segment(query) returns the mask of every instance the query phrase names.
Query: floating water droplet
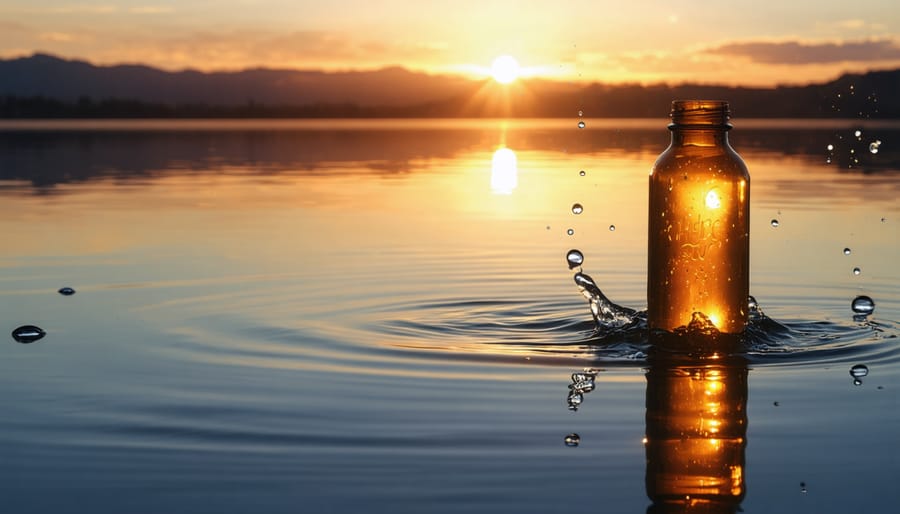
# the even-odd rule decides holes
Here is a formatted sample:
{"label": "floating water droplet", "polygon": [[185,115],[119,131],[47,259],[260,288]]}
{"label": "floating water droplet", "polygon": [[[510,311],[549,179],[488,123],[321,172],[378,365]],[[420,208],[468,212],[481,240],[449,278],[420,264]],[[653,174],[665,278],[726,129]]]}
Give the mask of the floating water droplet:
{"label": "floating water droplet", "polygon": [[772,219],[771,222],[770,221],[772,227],[778,227],[780,223],[779,220],[775,219]]}
{"label": "floating water droplet", "polygon": [[20,343],[27,344],[40,340],[46,335],[45,331],[36,326],[30,325],[24,325],[13,330],[11,334],[14,340]]}
{"label": "floating water droplet", "polygon": [[808,491],[807,486],[805,482],[802,482],[800,483],[801,493],[806,494]]}
{"label": "floating water droplet", "polygon": [[609,227],[609,231],[614,231],[616,230],[616,226],[611,224]]}
{"label": "floating water droplet", "polygon": [[584,256],[580,251],[576,249],[572,249],[567,253],[566,257],[569,269],[574,269],[574,268],[582,265],[584,261]]}
{"label": "floating water droplet", "polygon": [[58,290],[58,293],[65,296],[69,296],[74,295],[76,291],[73,288],[69,287],[63,287]]}
{"label": "floating water droplet", "polygon": [[580,176],[585,176],[586,174],[585,170],[580,170],[579,173]]}
{"label": "floating water droplet", "polygon": [[886,221],[886,218],[884,217],[882,217],[880,221],[883,223],[887,222]]}
{"label": "floating water droplet", "polygon": [[578,116],[581,117],[583,116],[583,111],[581,110],[578,111]]}
{"label": "floating water droplet", "polygon": [[854,133],[854,134],[858,139],[862,134],[861,130],[856,130]]}
{"label": "floating water droplet", "polygon": [[850,375],[855,378],[862,378],[867,376],[869,371],[867,366],[863,364],[858,364],[851,367],[850,371]]}
{"label": "floating water droplet", "polygon": [[854,275],[860,275],[861,273],[861,269],[858,267],[854,267],[852,271]]}
{"label": "floating water droplet", "polygon": [[827,164],[830,164],[832,162],[831,158],[827,158],[826,161]]}
{"label": "floating water droplet", "polygon": [[843,254],[846,255],[850,255],[851,253],[851,249],[847,247],[846,246],[843,250]]}
{"label": "floating water droplet", "polygon": [[870,143],[869,148],[870,153],[875,154],[877,154],[879,150],[879,145],[874,142]]}
{"label": "floating water droplet", "polygon": [[567,398],[568,409],[573,411],[577,411],[579,407],[583,402],[584,397],[582,392],[575,390],[571,390]]}
{"label": "floating water droplet", "polygon": [[571,377],[572,383],[569,387],[576,392],[587,393],[592,391],[595,387],[595,382],[596,372],[583,372],[581,373],[573,373]]}
{"label": "floating water droplet", "polygon": [[567,230],[567,234],[571,236],[572,235],[574,234],[574,230],[570,228],[570,229]]}
{"label": "floating water droplet", "polygon": [[773,404],[773,406],[777,407],[780,406],[780,402],[776,401],[774,401]]}
{"label": "floating water droplet", "polygon": [[834,145],[832,144],[830,144],[826,147],[828,151],[833,151],[834,149]]}
{"label": "floating water droplet", "polygon": [[572,212],[577,215],[582,213],[583,211],[583,207],[580,203],[576,203],[572,205]]}
{"label": "floating water droplet", "polygon": [[566,446],[571,447],[577,447],[580,443],[580,436],[576,433],[571,433],[565,437],[564,441]]}
{"label": "floating water droplet", "polygon": [[585,128],[585,126],[586,126],[584,121],[579,121],[578,124],[578,128],[581,129]]}
{"label": "floating water droplet", "polygon": [[868,315],[874,312],[875,303],[871,297],[864,295],[860,295],[852,300],[851,307],[853,312],[857,314]]}

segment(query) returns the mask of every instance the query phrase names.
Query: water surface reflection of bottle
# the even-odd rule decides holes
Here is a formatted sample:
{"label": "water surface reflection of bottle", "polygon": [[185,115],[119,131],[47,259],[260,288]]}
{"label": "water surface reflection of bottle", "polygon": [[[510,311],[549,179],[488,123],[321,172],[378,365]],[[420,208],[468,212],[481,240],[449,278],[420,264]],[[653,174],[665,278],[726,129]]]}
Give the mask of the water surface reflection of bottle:
{"label": "water surface reflection of bottle", "polygon": [[646,413],[646,493],[653,503],[647,513],[701,513],[730,514],[737,511],[745,493],[745,454],[747,422],[748,371],[746,361],[738,357],[720,357],[714,353],[703,357],[679,355],[652,356],[647,374]]}
{"label": "water surface reflection of bottle", "polygon": [[673,101],[670,146],[659,156],[650,173],[648,236],[648,323],[651,330],[675,331],[698,319],[723,333],[742,334],[747,322],[747,299],[749,292],[749,175],[745,164],[728,142],[729,110],[727,102],[707,100]]}

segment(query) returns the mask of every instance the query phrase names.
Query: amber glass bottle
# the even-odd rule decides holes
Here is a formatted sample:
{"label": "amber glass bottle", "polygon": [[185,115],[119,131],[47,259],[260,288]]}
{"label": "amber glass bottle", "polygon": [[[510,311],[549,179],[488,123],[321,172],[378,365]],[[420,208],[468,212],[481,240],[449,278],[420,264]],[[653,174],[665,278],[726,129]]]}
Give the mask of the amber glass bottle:
{"label": "amber glass bottle", "polygon": [[749,276],[749,175],[746,165],[728,143],[729,109],[727,102],[707,100],[673,101],[671,116],[671,145],[659,156],[650,173],[649,184],[648,290],[648,322],[651,330],[677,331],[699,320],[724,334],[739,334],[745,329],[748,314]]}

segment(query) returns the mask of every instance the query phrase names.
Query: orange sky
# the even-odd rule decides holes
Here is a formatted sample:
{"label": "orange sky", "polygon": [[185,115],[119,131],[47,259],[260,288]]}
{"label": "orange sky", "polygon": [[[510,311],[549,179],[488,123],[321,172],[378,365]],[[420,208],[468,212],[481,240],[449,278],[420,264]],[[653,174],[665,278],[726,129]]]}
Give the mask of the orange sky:
{"label": "orange sky", "polygon": [[435,1],[389,0],[316,0],[136,0],[116,1],[6,0],[0,7],[0,57],[17,57],[40,51],[99,64],[142,63],[166,69],[232,70],[249,67],[345,69],[369,69],[395,65],[432,73],[475,73],[488,67],[496,55],[510,54],[536,75],[560,80],[666,82],[695,81],[709,83],[767,85],[829,80],[844,72],[900,67],[900,10],[893,0],[821,1],[800,0],[666,1],[555,1],[469,0]]}

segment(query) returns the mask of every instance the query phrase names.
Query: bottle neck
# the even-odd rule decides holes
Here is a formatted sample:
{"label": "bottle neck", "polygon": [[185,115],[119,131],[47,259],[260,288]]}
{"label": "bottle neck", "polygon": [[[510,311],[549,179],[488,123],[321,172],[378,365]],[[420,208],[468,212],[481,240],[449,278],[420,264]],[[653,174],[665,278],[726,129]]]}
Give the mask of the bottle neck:
{"label": "bottle neck", "polygon": [[724,146],[728,145],[727,131],[731,129],[729,104],[725,101],[715,100],[677,100],[672,102],[672,110],[670,115],[672,122],[668,127],[672,132],[672,146]]}

